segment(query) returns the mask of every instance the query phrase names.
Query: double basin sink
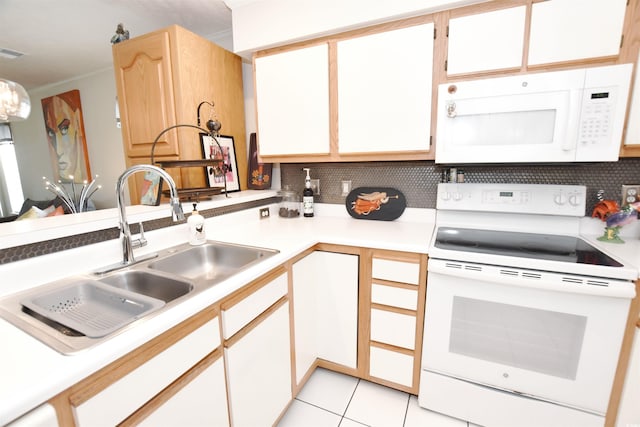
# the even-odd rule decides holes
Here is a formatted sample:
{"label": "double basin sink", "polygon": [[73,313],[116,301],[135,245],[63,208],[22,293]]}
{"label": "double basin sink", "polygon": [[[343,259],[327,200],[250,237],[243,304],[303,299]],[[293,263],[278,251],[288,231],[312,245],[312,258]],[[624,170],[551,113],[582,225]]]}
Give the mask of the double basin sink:
{"label": "double basin sink", "polygon": [[106,274],[92,274],[70,277],[8,297],[0,301],[0,316],[61,353],[72,354],[95,345],[168,309],[278,253],[277,250],[212,241],[199,246],[183,244],[160,251],[156,257]]}

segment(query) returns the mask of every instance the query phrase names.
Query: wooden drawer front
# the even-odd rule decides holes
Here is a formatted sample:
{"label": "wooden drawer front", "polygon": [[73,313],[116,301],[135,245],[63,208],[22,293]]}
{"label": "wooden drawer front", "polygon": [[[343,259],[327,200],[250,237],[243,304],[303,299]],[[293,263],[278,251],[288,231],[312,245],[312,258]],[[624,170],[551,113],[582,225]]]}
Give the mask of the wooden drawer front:
{"label": "wooden drawer front", "polygon": [[384,349],[378,347],[370,346],[370,370],[369,374],[374,377],[386,380],[409,387],[413,385],[413,373],[414,357],[409,355]]}
{"label": "wooden drawer front", "polygon": [[263,312],[282,297],[287,294],[288,290],[287,274],[285,273],[266,285],[244,298],[238,303],[227,309],[222,311],[222,322],[224,339],[228,339]]}
{"label": "wooden drawer front", "polygon": [[169,348],[156,356],[77,407],[76,413],[79,426],[113,426],[117,424],[143,405],[154,396],[216,348],[214,338],[219,336],[219,325],[217,317],[185,337]]}
{"label": "wooden drawer front", "polygon": [[372,277],[375,279],[382,279],[391,281],[407,283],[417,285],[419,284],[420,266],[418,263],[414,263],[373,258],[372,263]]}
{"label": "wooden drawer front", "polygon": [[416,319],[414,316],[375,309],[371,309],[371,340],[383,343],[389,344],[408,349],[414,349],[415,345],[416,323]]}
{"label": "wooden drawer front", "polygon": [[417,310],[417,296],[418,298],[417,290],[407,289],[373,283],[372,286],[372,303],[374,303],[403,308],[411,310]]}

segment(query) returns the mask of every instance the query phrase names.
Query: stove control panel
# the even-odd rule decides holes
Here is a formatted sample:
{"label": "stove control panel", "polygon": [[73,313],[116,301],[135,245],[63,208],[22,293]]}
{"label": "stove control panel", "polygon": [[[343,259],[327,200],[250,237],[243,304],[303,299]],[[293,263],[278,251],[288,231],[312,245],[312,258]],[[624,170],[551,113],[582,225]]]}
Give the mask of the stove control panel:
{"label": "stove control panel", "polygon": [[444,210],[457,210],[487,212],[499,212],[577,216],[585,216],[586,186],[534,184],[488,184],[466,183],[438,183],[437,209]]}

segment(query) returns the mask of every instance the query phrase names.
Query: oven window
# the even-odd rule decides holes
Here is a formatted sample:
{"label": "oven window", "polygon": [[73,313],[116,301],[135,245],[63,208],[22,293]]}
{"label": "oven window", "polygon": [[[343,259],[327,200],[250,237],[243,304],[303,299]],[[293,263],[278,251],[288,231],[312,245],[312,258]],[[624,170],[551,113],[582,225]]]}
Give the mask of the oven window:
{"label": "oven window", "polygon": [[453,300],[452,321],[450,337],[449,351],[454,353],[563,378],[575,380],[586,326],[586,317],[570,314],[474,299],[455,296]]}

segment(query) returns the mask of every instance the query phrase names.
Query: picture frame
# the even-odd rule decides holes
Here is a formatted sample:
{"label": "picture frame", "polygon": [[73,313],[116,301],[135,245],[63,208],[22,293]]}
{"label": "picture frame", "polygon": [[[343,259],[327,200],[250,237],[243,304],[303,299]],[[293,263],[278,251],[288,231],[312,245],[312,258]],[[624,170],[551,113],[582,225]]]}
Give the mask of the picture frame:
{"label": "picture frame", "polygon": [[[205,159],[216,159],[224,158],[222,166],[205,166],[205,172],[206,180],[210,188],[220,188],[223,193],[225,186],[223,174],[226,174],[226,182],[227,192],[231,192],[240,191],[240,184],[236,154],[233,136],[220,135],[216,138],[220,145],[219,147],[211,135],[204,133],[200,133],[200,137],[203,157]],[[223,156],[220,155],[220,147],[222,148]]]}
{"label": "picture frame", "polygon": [[76,89],[41,99],[45,126],[53,173],[54,182],[68,183],[72,182],[80,184],[92,181],[83,117],[80,94],[79,90]]}

